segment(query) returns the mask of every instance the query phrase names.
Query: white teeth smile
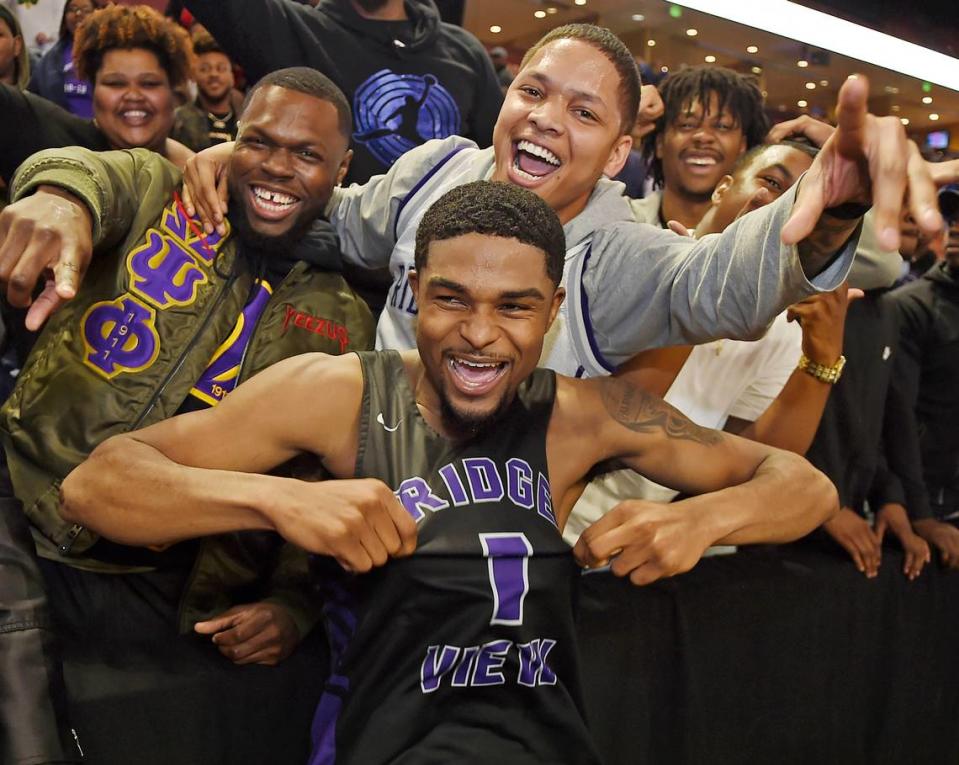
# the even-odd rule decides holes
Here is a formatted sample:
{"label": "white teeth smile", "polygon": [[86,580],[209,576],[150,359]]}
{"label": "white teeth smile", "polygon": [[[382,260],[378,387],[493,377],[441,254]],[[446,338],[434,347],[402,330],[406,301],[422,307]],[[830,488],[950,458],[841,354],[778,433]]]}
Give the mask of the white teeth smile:
{"label": "white teeth smile", "polygon": [[469,361],[462,359],[450,358],[449,362],[451,366],[457,364],[477,369],[493,369],[501,367],[501,362],[489,362],[485,363]]}
{"label": "white teeth smile", "polygon": [[526,140],[520,140],[517,145],[517,149],[535,156],[557,167],[561,165],[560,159],[554,154],[545,148]]}
{"label": "white teeth smile", "polygon": [[717,164],[716,159],[708,157],[688,157],[685,161],[690,164],[700,166],[713,166]]}
{"label": "white teeth smile", "polygon": [[253,194],[257,199],[274,206],[281,208],[290,206],[298,201],[296,197],[279,192],[269,190],[259,187],[252,187]]}
{"label": "white teeth smile", "polygon": [[147,117],[147,112],[139,110],[132,110],[128,111],[122,112],[122,117],[130,119],[143,119]]}

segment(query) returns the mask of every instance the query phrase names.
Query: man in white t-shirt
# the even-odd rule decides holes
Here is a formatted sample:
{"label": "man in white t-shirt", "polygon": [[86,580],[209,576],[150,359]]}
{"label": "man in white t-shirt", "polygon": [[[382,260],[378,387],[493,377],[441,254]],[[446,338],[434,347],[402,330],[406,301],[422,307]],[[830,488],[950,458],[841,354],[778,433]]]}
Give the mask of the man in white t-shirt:
{"label": "man in white t-shirt", "polygon": [[[838,290],[804,300],[777,317],[764,337],[756,341],[717,340],[707,344],[656,349],[640,353],[617,373],[663,398],[700,425],[726,430],[782,448],[804,454],[814,435],[831,387],[829,372],[840,364],[847,292],[844,284]],[[770,203],[784,193],[810,166],[817,150],[800,142],[758,146],[743,157],[732,174],[723,177],[712,194],[711,206],[696,229],[698,238],[721,232],[739,216]],[[565,529],[566,540],[573,542],[583,530],[627,497],[669,502],[678,494],[630,470],[619,470],[601,476],[588,485]]]}

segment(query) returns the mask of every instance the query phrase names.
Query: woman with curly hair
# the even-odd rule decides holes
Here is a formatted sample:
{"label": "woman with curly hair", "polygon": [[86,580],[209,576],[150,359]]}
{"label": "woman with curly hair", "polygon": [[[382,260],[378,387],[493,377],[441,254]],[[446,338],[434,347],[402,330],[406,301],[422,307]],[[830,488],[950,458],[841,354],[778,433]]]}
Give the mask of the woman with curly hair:
{"label": "woman with curly hair", "polygon": [[168,137],[173,126],[176,98],[173,89],[187,81],[192,66],[192,48],[186,31],[148,6],[109,6],[89,15],[76,30],[73,52],[77,77],[93,82],[93,120],[84,120],[31,93],[22,93],[10,87],[0,86],[0,113],[6,118],[0,121],[0,179],[9,181],[16,168],[30,155],[43,149],[77,145],[96,150],[142,147],[158,152],[180,167],[193,152]]}

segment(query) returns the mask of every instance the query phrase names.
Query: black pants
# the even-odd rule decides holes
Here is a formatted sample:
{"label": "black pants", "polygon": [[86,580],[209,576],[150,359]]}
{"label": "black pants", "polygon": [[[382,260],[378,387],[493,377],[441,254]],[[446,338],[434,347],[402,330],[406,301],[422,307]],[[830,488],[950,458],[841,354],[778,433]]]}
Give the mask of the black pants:
{"label": "black pants", "polygon": [[0,498],[0,763],[15,765],[80,762],[80,756],[66,712],[65,693],[60,665],[56,653],[44,588],[27,522],[19,502],[10,498]]}
{"label": "black pants", "polygon": [[263,765],[302,765],[308,759],[310,724],[330,665],[324,631],[314,630],[292,656],[276,667],[234,665],[220,654],[207,637],[177,634],[177,608],[189,570],[187,565],[139,574],[105,574],[82,571],[57,562],[41,560],[57,636],[60,640],[71,717],[86,759],[91,765]]}

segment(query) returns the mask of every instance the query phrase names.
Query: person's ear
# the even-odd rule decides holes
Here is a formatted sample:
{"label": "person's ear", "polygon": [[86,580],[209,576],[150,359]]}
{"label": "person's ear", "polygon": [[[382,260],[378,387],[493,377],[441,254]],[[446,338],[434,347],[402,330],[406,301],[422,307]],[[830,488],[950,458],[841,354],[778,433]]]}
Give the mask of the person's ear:
{"label": "person's ear", "polygon": [[663,156],[663,139],[664,131],[662,131],[656,136],[655,143],[655,158],[661,160],[662,160]]}
{"label": "person's ear", "polygon": [[16,58],[20,56],[23,49],[23,40],[22,36],[18,35],[13,37],[13,47],[14,57]]}
{"label": "person's ear", "polygon": [[566,292],[565,288],[560,286],[554,291],[549,310],[549,315],[546,329],[549,330],[555,319],[566,296]]}
{"label": "person's ear", "polygon": [[724,195],[732,185],[734,180],[733,176],[728,174],[723,176],[715,188],[711,196],[711,201],[714,205],[720,203]]}
{"label": "person's ear", "polygon": [[619,137],[613,146],[603,170],[603,174],[611,178],[619,174],[626,162],[633,144],[631,135],[627,134]]}
{"label": "person's ear", "polygon": [[418,289],[419,285],[419,276],[417,271],[414,269],[408,272],[407,277],[413,295],[418,305],[419,303]]}
{"label": "person's ear", "polygon": [[341,185],[348,172],[353,155],[353,151],[348,148],[342,159],[336,174],[336,180],[335,185],[337,186]]}

